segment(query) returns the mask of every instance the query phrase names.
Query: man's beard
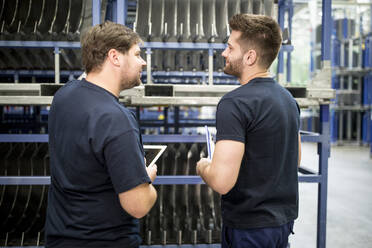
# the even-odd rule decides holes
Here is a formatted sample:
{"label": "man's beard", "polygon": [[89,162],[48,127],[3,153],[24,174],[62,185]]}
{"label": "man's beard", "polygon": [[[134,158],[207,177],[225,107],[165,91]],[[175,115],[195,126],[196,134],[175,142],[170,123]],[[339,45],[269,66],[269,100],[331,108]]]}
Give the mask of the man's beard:
{"label": "man's beard", "polygon": [[138,86],[142,84],[141,77],[136,78],[135,80],[133,80],[131,85],[134,85],[131,87],[135,87]]}
{"label": "man's beard", "polygon": [[134,87],[138,86],[142,84],[141,78],[139,77],[136,78],[129,81],[127,80],[123,81],[123,88],[122,90],[130,89]]}
{"label": "man's beard", "polygon": [[233,61],[230,61],[228,65],[227,63],[224,68],[224,73],[226,74],[235,76],[239,78],[241,76],[242,70],[242,59],[244,58],[240,58]]}

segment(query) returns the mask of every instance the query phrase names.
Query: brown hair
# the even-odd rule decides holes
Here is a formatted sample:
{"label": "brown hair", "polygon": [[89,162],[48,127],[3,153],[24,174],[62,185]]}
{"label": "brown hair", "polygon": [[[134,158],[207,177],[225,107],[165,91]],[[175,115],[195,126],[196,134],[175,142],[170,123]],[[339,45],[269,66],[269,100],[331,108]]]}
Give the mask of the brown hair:
{"label": "brown hair", "polygon": [[254,49],[258,55],[258,61],[259,65],[266,69],[269,68],[272,63],[275,59],[279,51],[281,45],[282,39],[281,32],[280,28],[278,24],[275,20],[268,16],[261,15],[243,14],[237,14],[232,17],[229,21],[230,28],[233,30],[242,32],[239,42],[244,50]]}
{"label": "brown hair", "polygon": [[115,49],[124,54],[130,49],[133,45],[141,42],[140,36],[129,28],[121,24],[120,24],[107,21],[101,24],[98,24],[90,28],[81,38],[82,62],[84,68],[87,74],[92,71],[99,70],[104,62],[110,49]]}

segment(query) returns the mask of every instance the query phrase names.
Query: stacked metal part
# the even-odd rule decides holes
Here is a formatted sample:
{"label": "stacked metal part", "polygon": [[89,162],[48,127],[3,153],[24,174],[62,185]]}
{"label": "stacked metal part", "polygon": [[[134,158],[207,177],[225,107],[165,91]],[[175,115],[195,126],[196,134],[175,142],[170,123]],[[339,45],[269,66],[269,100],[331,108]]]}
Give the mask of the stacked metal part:
{"label": "stacked metal part", "polygon": [[[358,36],[357,28],[355,20],[343,18],[334,20],[333,30],[335,34],[332,41],[333,48],[332,65],[334,73],[332,76],[332,86],[336,91],[336,98],[331,110],[331,138],[333,143],[342,144],[346,141],[359,144],[361,140],[362,132],[361,128],[364,123],[362,123],[362,116],[365,112],[366,108],[362,106],[362,97],[363,77],[365,73],[363,69],[362,56],[364,52],[362,48],[363,38]],[[321,69],[321,62],[320,45],[322,37],[322,28],[320,24],[316,29],[316,45],[314,53],[315,61],[315,69]],[[315,115],[307,117],[303,126],[304,130],[317,131],[315,123],[317,123],[318,115],[315,110],[311,112]]]}
{"label": "stacked metal part", "polygon": [[[220,196],[205,185],[156,185],[158,193],[158,200],[149,214],[141,220],[141,234],[144,245],[157,244],[197,244],[220,243],[221,218],[220,207]],[[0,185],[0,245],[9,246],[35,246],[44,244],[44,226],[46,211],[48,186],[32,185]],[[0,176],[49,176],[49,159],[47,143],[0,143]],[[205,154],[205,146],[200,144],[186,144],[174,143],[168,145],[167,149],[158,162],[158,175],[195,175],[196,162],[200,159],[201,154]]]}
{"label": "stacked metal part", "polygon": [[[342,41],[346,39],[350,39],[355,36],[356,30],[356,25],[355,20],[351,19],[337,19],[335,20],[334,21],[334,27],[336,42],[338,42]],[[315,37],[316,43],[319,48],[319,52],[316,53],[315,60],[315,68],[317,69],[321,69],[321,62],[320,45],[322,37],[322,27],[323,26],[319,25],[316,28],[316,35]],[[335,54],[335,60],[336,65],[343,64],[343,63],[348,64],[347,58],[346,57],[344,62],[340,62],[340,58],[339,54]],[[358,54],[357,52],[353,52],[353,61],[355,68],[357,65]],[[344,52],[348,53],[348,47],[345,47],[346,51]]]}
{"label": "stacked metal part", "polygon": [[[79,41],[80,35],[84,30],[92,25],[92,0],[0,0],[0,40],[48,41]],[[52,49],[32,48],[34,49],[18,48],[14,49],[10,48],[0,48],[0,69],[20,69],[49,70],[54,68],[54,55]],[[80,54],[80,50],[61,49],[61,69],[68,70],[81,70]],[[105,17],[106,5],[106,0],[101,0],[101,16]]]}
{"label": "stacked metal part", "polygon": [[[163,244],[208,244],[220,242],[221,219],[220,206],[220,196],[205,185],[161,185],[157,187],[158,193],[158,201],[149,214],[141,222],[141,230],[144,243],[146,245]],[[201,153],[205,153],[205,147],[198,144],[169,144],[165,153],[162,157],[162,161],[158,163],[158,172],[162,175],[196,175],[196,162],[200,159]]]}
{"label": "stacked metal part", "polygon": [[[248,13],[272,15],[273,11],[273,0],[142,0],[138,0],[134,28],[145,41],[184,42],[221,42],[226,41],[229,35],[228,20],[231,16],[237,13]],[[92,0],[0,0],[0,40],[49,41],[78,41],[81,33],[92,24]],[[0,70],[10,69],[47,70],[52,70],[54,66],[53,50],[37,48],[30,49],[22,48],[0,48]],[[153,50],[152,63],[152,70],[167,71],[203,71],[208,69],[208,51],[195,51]],[[61,70],[81,70],[80,50],[62,49],[60,66]],[[225,64],[219,52],[214,57],[214,69],[220,72]],[[101,0],[101,22],[106,19],[107,0]]]}
{"label": "stacked metal part", "polygon": [[[228,20],[235,14],[240,13],[248,13],[269,15],[272,16],[274,0],[169,0],[137,0],[137,6],[136,19],[134,25],[134,29],[139,33],[143,40],[150,42],[226,42],[229,36]],[[186,51],[164,50],[154,50],[152,53],[152,70],[167,71],[205,71],[208,67],[208,51]],[[218,71],[222,71],[224,64],[222,56],[217,52],[214,56],[214,68]]]}
{"label": "stacked metal part", "polygon": [[363,40],[356,31],[356,27],[355,20],[343,18],[335,21],[336,37],[334,41],[338,46],[334,48],[335,57],[338,59],[334,61],[334,66],[337,71],[336,75],[333,79],[333,84],[336,91],[336,96],[335,105],[332,109],[332,118],[331,119],[333,127],[332,131],[332,141],[342,145],[345,141],[360,144],[362,133],[362,115],[367,109],[362,106],[362,99],[363,77],[365,73],[362,67],[363,63],[362,59],[363,51],[362,47]]}
{"label": "stacked metal part", "polygon": [[[0,185],[0,245],[9,246],[26,246],[31,245],[35,246],[41,244],[43,237],[47,199],[47,194],[48,186],[44,185]],[[0,176],[44,176],[49,175],[49,168],[48,145],[45,143],[0,143]]]}

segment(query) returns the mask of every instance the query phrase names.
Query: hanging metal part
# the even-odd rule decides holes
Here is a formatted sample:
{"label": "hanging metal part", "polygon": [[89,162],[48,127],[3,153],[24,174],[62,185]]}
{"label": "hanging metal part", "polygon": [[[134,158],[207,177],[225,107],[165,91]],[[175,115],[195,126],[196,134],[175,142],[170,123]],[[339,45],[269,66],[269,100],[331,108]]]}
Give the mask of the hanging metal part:
{"label": "hanging metal part", "polygon": [[191,29],[190,31],[191,25],[190,0],[184,0],[182,1],[178,1],[177,6],[178,6],[177,11],[177,37],[178,37],[177,41],[182,42],[190,42],[191,40]]}
{"label": "hanging metal part", "polygon": [[[217,36],[218,37],[216,21],[216,0],[203,0],[203,20],[204,30],[207,41],[212,43],[216,41]],[[224,16],[220,17],[218,18],[224,18],[222,17]]]}
{"label": "hanging metal part", "polygon": [[203,1],[197,0],[190,0],[190,14],[191,12],[190,19],[190,28],[192,40],[195,42],[201,42],[206,41],[204,32],[203,23],[203,18],[204,14],[203,9]]}
{"label": "hanging metal part", "polygon": [[[9,11],[3,11],[1,17],[1,28],[2,30],[0,35],[2,40],[29,40],[27,41],[37,40],[41,41],[46,40],[50,41],[55,40],[61,41],[65,40],[74,41],[78,41],[82,32],[92,24],[92,0],[26,0],[24,1],[4,1],[0,3]],[[42,48],[25,49],[21,48],[1,48],[1,58],[0,69],[5,70],[9,69],[46,70],[51,70],[54,63],[53,53],[50,49]],[[75,50],[67,49],[61,52],[60,64],[60,68],[64,70],[81,70],[80,57],[80,50]],[[105,0],[101,2],[101,18],[104,18],[106,9],[107,1]],[[5,63],[3,58],[7,58]]]}
{"label": "hanging metal part", "polygon": [[253,14],[253,1],[251,0],[241,0],[241,13]]}
{"label": "hanging metal part", "polygon": [[[216,42],[227,42],[228,39],[230,34],[228,20],[229,22],[229,7],[228,0],[220,0],[216,2],[216,18],[217,16],[216,21],[217,32],[219,36]],[[235,6],[231,6],[235,8],[237,7]]]}

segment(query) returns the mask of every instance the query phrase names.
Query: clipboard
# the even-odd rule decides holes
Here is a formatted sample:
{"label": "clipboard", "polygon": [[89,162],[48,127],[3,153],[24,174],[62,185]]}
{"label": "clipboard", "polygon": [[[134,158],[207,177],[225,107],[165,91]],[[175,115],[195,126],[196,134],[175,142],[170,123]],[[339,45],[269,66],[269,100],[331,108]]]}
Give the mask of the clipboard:
{"label": "clipboard", "polygon": [[146,164],[147,168],[149,166],[151,166],[156,163],[156,162],[167,148],[167,145],[144,145],[143,147],[145,152]]}

